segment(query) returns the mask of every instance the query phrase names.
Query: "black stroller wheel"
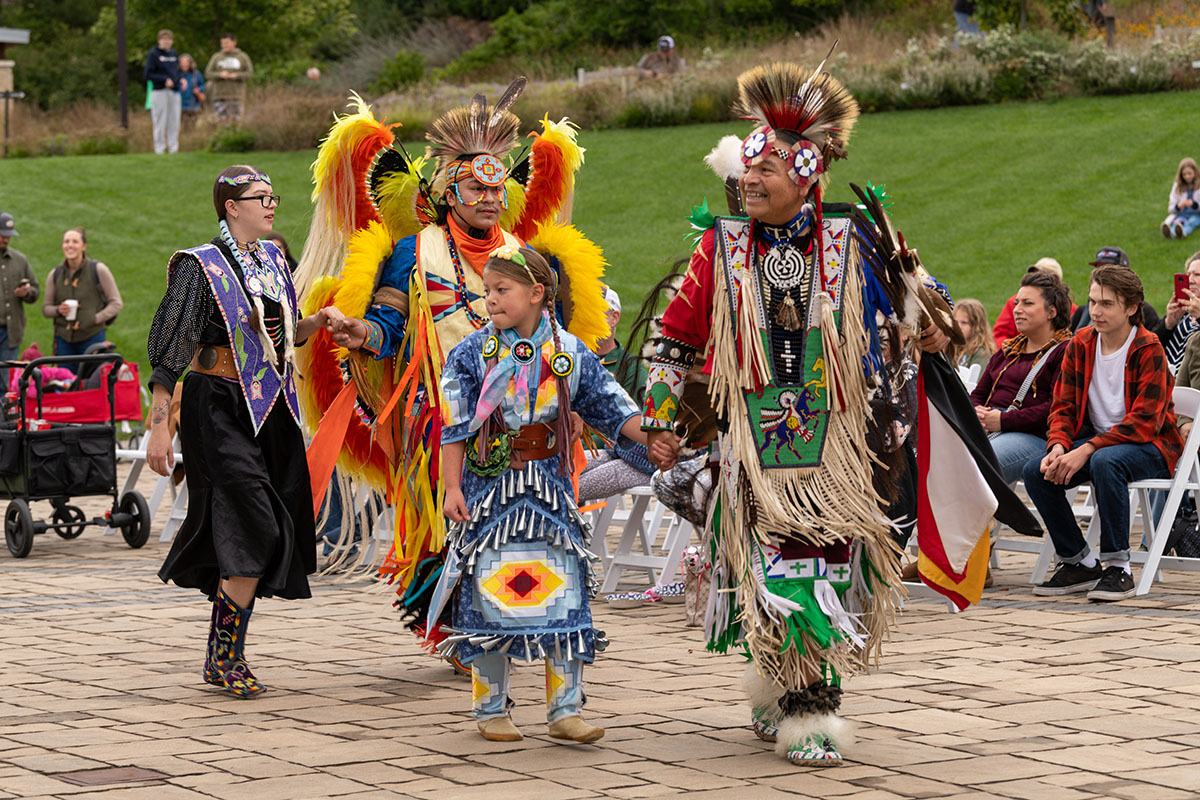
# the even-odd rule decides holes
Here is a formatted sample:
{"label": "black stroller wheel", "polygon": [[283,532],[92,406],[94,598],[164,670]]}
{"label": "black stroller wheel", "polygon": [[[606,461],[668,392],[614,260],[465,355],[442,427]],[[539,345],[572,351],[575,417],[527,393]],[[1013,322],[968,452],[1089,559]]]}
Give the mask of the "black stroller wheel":
{"label": "black stroller wheel", "polygon": [[28,555],[32,547],[34,532],[34,526],[32,516],[27,502],[20,498],[13,498],[7,508],[5,518],[5,537],[8,548],[13,556],[17,558],[23,558]]}
{"label": "black stroller wheel", "polygon": [[130,491],[121,497],[119,505],[119,511],[131,516],[131,520],[121,527],[122,536],[128,545],[135,550],[145,545],[149,537],[151,520],[148,505],[143,496],[138,491]]}
{"label": "black stroller wheel", "polygon": [[69,540],[79,537],[83,532],[86,526],[86,516],[81,508],[71,505],[66,505],[55,509],[51,519],[54,524],[80,523],[64,528],[55,528],[56,533],[62,538]]}

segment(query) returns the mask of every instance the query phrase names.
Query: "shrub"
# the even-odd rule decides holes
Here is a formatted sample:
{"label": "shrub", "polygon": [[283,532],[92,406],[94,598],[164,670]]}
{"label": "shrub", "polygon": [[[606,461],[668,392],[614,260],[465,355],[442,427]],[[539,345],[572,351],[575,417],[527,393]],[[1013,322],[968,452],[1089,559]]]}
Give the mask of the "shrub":
{"label": "shrub", "polygon": [[230,125],[218,128],[211,137],[208,148],[210,152],[233,153],[249,152],[255,149],[256,139],[255,131],[250,128],[237,125]]}
{"label": "shrub", "polygon": [[71,149],[74,155],[96,155],[123,154],[129,152],[129,142],[125,137],[118,135],[111,135],[107,136],[86,136],[76,141]]}
{"label": "shrub", "polygon": [[401,49],[395,56],[387,61],[370,87],[371,94],[378,95],[398,89],[403,89],[419,82],[424,78],[426,67],[425,58],[419,53]]}

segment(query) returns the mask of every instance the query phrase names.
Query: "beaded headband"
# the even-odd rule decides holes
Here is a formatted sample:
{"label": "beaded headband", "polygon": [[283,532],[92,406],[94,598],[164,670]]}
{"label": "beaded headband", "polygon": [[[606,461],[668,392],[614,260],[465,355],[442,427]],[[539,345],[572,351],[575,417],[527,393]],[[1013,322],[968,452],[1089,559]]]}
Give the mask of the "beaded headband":
{"label": "beaded headband", "polygon": [[248,173],[233,177],[225,176],[218,177],[218,182],[231,186],[237,186],[244,185],[251,182],[258,181],[264,182],[271,186],[271,181],[268,175],[263,173]]}
{"label": "beaded headband", "polygon": [[741,155],[743,164],[748,167],[761,162],[771,153],[787,163],[787,174],[792,181],[798,184],[806,184],[824,171],[825,166],[818,147],[812,142],[802,138],[788,147],[776,135],[776,130],[764,125],[756,129],[743,141]]}
{"label": "beaded headband", "polygon": [[487,154],[479,154],[468,161],[464,159],[451,163],[446,172],[447,180],[453,189],[460,204],[472,206],[482,201],[484,195],[472,202],[467,202],[463,199],[459,190],[459,182],[468,177],[473,177],[486,188],[497,190],[500,203],[503,208],[507,209],[507,192],[504,184],[508,171],[504,163],[497,158]]}

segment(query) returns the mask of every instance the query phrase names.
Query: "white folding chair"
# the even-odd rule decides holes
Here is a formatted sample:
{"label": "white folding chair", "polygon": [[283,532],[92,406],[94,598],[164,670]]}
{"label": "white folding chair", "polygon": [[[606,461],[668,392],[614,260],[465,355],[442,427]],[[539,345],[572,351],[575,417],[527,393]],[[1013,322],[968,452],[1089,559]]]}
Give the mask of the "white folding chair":
{"label": "white folding chair", "polygon": [[[1185,492],[1192,492],[1194,500],[1200,487],[1200,465],[1196,456],[1200,449],[1200,425],[1193,425],[1172,477],[1168,479],[1150,479],[1133,482],[1129,485],[1136,495],[1136,507],[1131,510],[1131,514],[1140,507],[1144,530],[1150,537],[1148,552],[1133,551],[1131,561],[1145,563],[1137,584],[1137,595],[1146,595],[1155,579],[1162,580],[1161,568],[1165,567],[1200,572],[1200,559],[1163,555],[1167,539]],[[1200,414],[1200,391],[1189,387],[1175,387],[1172,398],[1177,413],[1196,419]],[[1150,498],[1150,490],[1167,490],[1167,499],[1157,524],[1153,521]]]}
{"label": "white folding chair", "polygon": [[[600,592],[606,593],[615,591],[624,571],[633,569],[646,572],[649,585],[670,582],[674,579],[683,550],[691,539],[692,526],[678,515],[673,515],[667,523],[661,546],[664,555],[655,555],[654,550],[667,513],[666,506],[654,499],[651,486],[629,489],[625,495],[632,498],[632,504],[619,543],[605,565],[605,573]],[[639,539],[639,552],[635,552],[635,539]]]}

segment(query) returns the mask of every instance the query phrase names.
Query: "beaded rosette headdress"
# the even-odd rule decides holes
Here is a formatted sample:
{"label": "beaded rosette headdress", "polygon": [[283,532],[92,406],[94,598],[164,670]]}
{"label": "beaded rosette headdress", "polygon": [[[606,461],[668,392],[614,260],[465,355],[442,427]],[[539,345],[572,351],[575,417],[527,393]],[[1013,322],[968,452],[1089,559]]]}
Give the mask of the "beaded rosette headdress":
{"label": "beaded rosette headdress", "polygon": [[779,62],[757,67],[745,72],[738,78],[739,98],[736,110],[745,118],[757,122],[759,126],[741,143],[741,161],[747,168],[773,154],[787,162],[788,176],[799,185],[805,185],[823,177],[830,161],[845,158],[850,133],[859,114],[859,105],[839,81],[823,69],[824,61],[810,74],[796,64]]}

